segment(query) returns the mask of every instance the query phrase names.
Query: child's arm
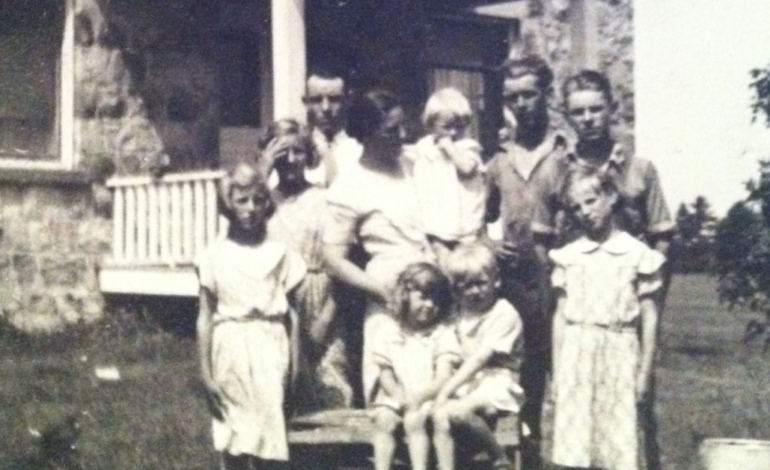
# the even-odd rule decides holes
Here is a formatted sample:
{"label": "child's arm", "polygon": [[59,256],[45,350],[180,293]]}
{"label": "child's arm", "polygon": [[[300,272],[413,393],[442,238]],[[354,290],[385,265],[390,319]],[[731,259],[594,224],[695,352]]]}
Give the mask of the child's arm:
{"label": "child's arm", "polygon": [[565,323],[565,318],[563,314],[565,301],[565,297],[562,295],[557,298],[556,311],[554,316],[552,330],[552,352],[551,356],[552,366],[552,371],[555,371],[557,360],[558,362],[557,352],[561,347],[563,340],[563,334]]}
{"label": "child's arm", "polygon": [[473,177],[477,173],[480,159],[478,150],[474,147],[469,146],[457,145],[450,137],[442,137],[436,143],[437,147],[451,160],[457,170],[458,176],[462,179]]}
{"label": "child's arm", "polygon": [[636,384],[636,394],[638,402],[643,400],[650,391],[655,356],[657,345],[658,315],[657,305],[653,296],[645,296],[640,300],[641,310],[642,331],[641,338],[641,354],[639,367]]}
{"label": "child's arm", "polygon": [[292,389],[296,385],[299,372],[301,345],[301,332],[300,318],[295,307],[298,303],[296,298],[298,286],[289,292],[288,299],[291,306],[289,310],[290,332],[289,330],[290,348],[291,380]]}
{"label": "child's arm", "polygon": [[213,313],[216,309],[216,297],[207,287],[201,287],[199,302],[199,313],[196,328],[197,326],[198,345],[202,380],[206,389],[206,393],[207,403],[210,411],[214,417],[220,420],[224,419],[223,415],[224,405],[223,398],[220,390],[213,377],[211,349],[213,323],[212,321]]}
{"label": "child's arm", "polygon": [[439,393],[444,385],[452,375],[454,371],[454,363],[450,360],[439,360],[436,365],[436,374],[434,380],[409,400],[408,408],[414,410],[419,410],[422,404],[435,398]]}
{"label": "child's arm", "polygon": [[401,385],[398,381],[392,368],[390,367],[381,367],[381,371],[378,379],[380,386],[385,393],[399,404],[400,408],[405,405],[405,399],[403,387]]}
{"label": "child's arm", "polygon": [[473,354],[465,360],[457,370],[445,383],[441,388],[436,399],[436,406],[439,406],[447,401],[452,394],[462,385],[468,381],[480,370],[486,365],[495,352],[493,348],[489,346],[482,346]]}

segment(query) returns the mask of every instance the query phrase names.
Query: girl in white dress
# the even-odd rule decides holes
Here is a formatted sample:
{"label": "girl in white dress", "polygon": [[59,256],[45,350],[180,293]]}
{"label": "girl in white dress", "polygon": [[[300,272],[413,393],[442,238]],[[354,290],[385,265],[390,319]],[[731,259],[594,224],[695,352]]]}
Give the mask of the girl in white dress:
{"label": "girl in white dress", "polygon": [[456,442],[458,428],[467,432],[489,455],[495,469],[508,469],[512,464],[495,438],[489,422],[502,414],[519,412],[523,392],[518,382],[518,372],[520,359],[522,323],[518,313],[508,301],[499,297],[500,273],[494,252],[483,243],[461,245],[448,256],[446,267],[456,298],[456,316],[447,335],[443,335],[441,350],[451,353],[456,369],[442,387],[435,399],[432,416],[437,463],[439,470],[455,470],[455,449],[465,450],[468,446],[465,442]]}
{"label": "girl in white dress", "polygon": [[297,319],[291,307],[294,292],[305,276],[306,267],[301,255],[290,250],[281,242],[266,240],[266,222],[275,209],[268,188],[258,171],[242,163],[222,180],[221,191],[224,213],[230,222],[226,238],[219,239],[205,251],[198,264],[201,287],[199,316],[197,326],[202,378],[206,388],[208,405],[213,416],[213,439],[215,449],[222,453],[222,468],[226,470],[270,467],[288,460],[284,403],[292,360],[296,358]]}
{"label": "girl in white dress", "polygon": [[554,322],[554,364],[553,389],[555,406],[553,448],[553,463],[570,468],[600,468],[606,470],[639,470],[638,431],[638,404],[643,403],[649,393],[655,352],[658,313],[654,296],[662,284],[660,271],[665,259],[661,254],[617,227],[614,214],[621,211],[618,194],[610,179],[589,168],[577,168],[567,175],[563,191],[566,205],[582,227],[585,235],[562,248],[549,252],[554,266],[552,281],[558,297],[557,310]]}
{"label": "girl in white dress", "polygon": [[396,311],[399,327],[380,341],[373,352],[375,362],[379,370],[378,378],[379,388],[371,404],[377,430],[374,442],[375,470],[388,470],[392,467],[399,429],[402,425],[407,440],[411,463],[414,470],[427,470],[430,443],[425,426],[430,414],[432,400],[452,371],[452,357],[443,354],[439,347],[441,334],[446,330],[443,322],[449,314],[451,305],[451,290],[448,280],[434,264],[419,262],[409,265],[400,275],[396,284]]}

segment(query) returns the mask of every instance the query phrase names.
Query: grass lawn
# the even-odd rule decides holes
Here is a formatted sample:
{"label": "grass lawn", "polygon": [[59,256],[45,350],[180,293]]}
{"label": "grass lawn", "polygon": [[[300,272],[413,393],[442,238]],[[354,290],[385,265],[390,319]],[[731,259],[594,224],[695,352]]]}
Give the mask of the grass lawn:
{"label": "grass lawn", "polygon": [[[195,343],[191,337],[171,334],[132,319],[126,314],[117,314],[99,329],[77,329],[55,337],[31,339],[0,331],[0,443],[0,469],[33,469],[38,440],[29,431],[42,430],[72,414],[79,416],[82,431],[78,442],[81,462],[87,470],[134,470],[217,469],[217,458],[210,444],[209,423],[198,381]],[[761,358],[759,344],[747,349],[740,342],[746,322],[756,315],[744,312],[730,312],[716,302],[716,283],[712,278],[699,276],[675,277],[664,321],[658,375],[658,413],[666,470],[698,470],[697,445],[703,437],[748,437],[770,439],[770,379],[770,353],[766,359]],[[94,367],[113,364],[120,370],[121,380],[113,382],[97,380]],[[184,313],[192,318],[191,308]]]}

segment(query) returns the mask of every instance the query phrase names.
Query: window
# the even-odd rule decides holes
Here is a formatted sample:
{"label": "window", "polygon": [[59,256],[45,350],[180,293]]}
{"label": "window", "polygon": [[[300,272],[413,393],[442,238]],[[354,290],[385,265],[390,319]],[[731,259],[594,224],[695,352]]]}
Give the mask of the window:
{"label": "window", "polygon": [[68,169],[72,168],[72,96],[62,90],[73,90],[72,42],[66,39],[72,35],[71,16],[73,0],[5,0],[0,14],[0,167]]}

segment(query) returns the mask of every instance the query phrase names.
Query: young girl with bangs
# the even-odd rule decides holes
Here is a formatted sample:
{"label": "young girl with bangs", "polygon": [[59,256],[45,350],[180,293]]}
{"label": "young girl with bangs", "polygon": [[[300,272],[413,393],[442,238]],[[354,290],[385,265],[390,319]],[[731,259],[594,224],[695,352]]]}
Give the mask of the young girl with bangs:
{"label": "young girl with bangs", "polygon": [[398,328],[386,335],[373,351],[375,362],[379,370],[377,390],[371,405],[375,419],[377,434],[374,440],[375,470],[388,470],[392,467],[398,432],[402,427],[406,437],[412,468],[416,470],[427,470],[430,442],[426,427],[430,416],[432,401],[452,371],[451,358],[443,354],[439,346],[441,335],[446,329],[445,322],[451,310],[451,292],[449,282],[439,269],[430,263],[418,262],[408,266],[397,278],[394,310],[397,317]]}
{"label": "young girl with bangs", "polygon": [[636,470],[640,468],[637,434],[640,423],[639,406],[646,402],[651,391],[654,357],[656,348],[658,312],[655,296],[662,285],[661,270],[665,257],[619,227],[617,219],[623,214],[619,196],[610,177],[592,168],[576,168],[566,175],[563,197],[565,206],[580,225],[583,235],[566,246],[549,252],[553,264],[552,283],[557,293],[557,309],[554,321],[553,392],[555,407],[554,416],[553,463],[566,468],[600,468],[608,470]]}
{"label": "young girl with bangs", "polygon": [[203,253],[197,265],[201,288],[197,326],[201,371],[208,405],[213,417],[212,427],[214,448],[222,454],[222,469],[227,470],[284,467],[289,457],[284,406],[291,368],[296,369],[297,319],[293,309],[295,291],[305,276],[306,266],[300,255],[279,242],[266,239],[266,225],[275,208],[267,186],[260,173],[246,164],[241,164],[224,177],[220,186],[223,211],[229,222],[226,237],[217,240]]}

